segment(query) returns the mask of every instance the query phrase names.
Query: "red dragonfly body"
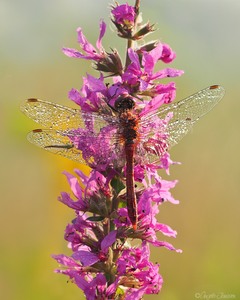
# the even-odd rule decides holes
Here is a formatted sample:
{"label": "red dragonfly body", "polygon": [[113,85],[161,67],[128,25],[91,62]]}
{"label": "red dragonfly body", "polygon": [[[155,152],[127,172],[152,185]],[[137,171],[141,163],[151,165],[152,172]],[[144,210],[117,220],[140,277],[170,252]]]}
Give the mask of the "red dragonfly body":
{"label": "red dragonfly body", "polygon": [[[218,85],[213,85],[178,102],[174,102],[170,104],[161,106],[159,110],[148,114],[141,114],[141,111],[135,109],[135,103],[132,97],[120,97],[115,101],[114,109],[96,112],[85,112],[34,98],[30,99],[23,103],[21,109],[25,114],[36,122],[42,125],[45,129],[38,129],[34,130],[28,134],[28,140],[33,143],[49,151],[66,157],[76,161],[98,167],[114,164],[122,168],[125,164],[126,170],[126,199],[129,218],[135,231],[137,227],[137,204],[134,179],[134,166],[138,163],[143,164],[149,160],[158,159],[171,147],[177,144],[191,129],[193,125],[202,116],[212,109],[220,100],[224,94],[224,89]],[[109,109],[109,105],[105,106]]]}
{"label": "red dragonfly body", "polygon": [[124,146],[126,162],[126,198],[128,213],[131,222],[134,230],[138,229],[137,228],[137,203],[134,184],[134,161],[136,145],[138,138],[139,117],[133,113],[134,101],[130,97],[122,98],[116,104],[116,108],[119,113],[119,119],[123,129],[122,132],[122,137],[124,142]]}

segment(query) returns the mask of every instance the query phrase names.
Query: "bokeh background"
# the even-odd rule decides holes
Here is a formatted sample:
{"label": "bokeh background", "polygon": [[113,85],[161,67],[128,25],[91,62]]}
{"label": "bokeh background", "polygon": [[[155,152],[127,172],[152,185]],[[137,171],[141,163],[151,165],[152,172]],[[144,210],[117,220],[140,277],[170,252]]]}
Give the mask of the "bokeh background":
{"label": "bokeh background", "polygon": [[[61,52],[61,46],[77,47],[75,29],[80,25],[91,42],[95,44],[98,34],[99,19],[104,18],[110,26],[104,41],[105,48],[116,47],[124,53],[124,41],[116,37],[108,18],[110,5],[109,0],[40,0],[0,0],[0,89],[1,179],[0,228],[1,232],[0,259],[0,298],[7,300],[45,300],[84,299],[80,291],[63,276],[52,273],[57,264],[51,258],[52,253],[69,253],[63,237],[65,226],[73,217],[73,213],[56,200],[60,192],[70,190],[61,171],[84,167],[60,157],[55,156],[33,146],[26,141],[27,132],[38,126],[21,114],[19,108],[20,102],[29,97],[37,97],[66,105],[75,106],[66,98],[71,87],[80,88],[83,75],[87,72],[95,74],[88,63],[66,57]],[[226,95],[219,105],[199,122],[188,136],[171,151],[172,159],[183,163],[172,168],[170,178],[179,179],[179,184],[173,192],[175,198],[181,200],[180,205],[174,206],[167,203],[161,207],[159,221],[168,224],[178,231],[177,240],[169,240],[178,248],[182,248],[184,253],[178,254],[162,249],[152,249],[152,260],[160,263],[164,284],[160,296],[146,296],[145,299],[202,299],[206,296],[223,295],[227,299],[240,299],[240,269],[239,250],[240,246],[239,221],[240,200],[239,193],[240,165],[239,161],[240,93],[239,75],[240,65],[240,2],[236,0],[178,0],[174,1],[160,0],[143,0],[141,8],[145,21],[150,20],[159,28],[152,38],[158,38],[167,43],[177,52],[177,60],[170,66],[185,70],[185,75],[177,79],[178,99],[189,95],[211,84],[222,84],[226,90]]]}

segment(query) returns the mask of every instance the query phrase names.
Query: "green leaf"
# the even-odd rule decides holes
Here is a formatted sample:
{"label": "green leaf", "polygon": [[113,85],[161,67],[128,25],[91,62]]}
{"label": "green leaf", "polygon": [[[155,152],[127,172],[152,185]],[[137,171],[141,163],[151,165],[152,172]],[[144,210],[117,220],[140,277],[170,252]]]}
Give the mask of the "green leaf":
{"label": "green leaf", "polygon": [[125,188],[125,186],[122,181],[119,177],[114,177],[111,181],[111,185],[112,187],[115,191],[117,195]]}
{"label": "green leaf", "polygon": [[90,221],[103,221],[104,219],[104,217],[100,216],[90,216],[92,217],[88,217],[87,220]]}

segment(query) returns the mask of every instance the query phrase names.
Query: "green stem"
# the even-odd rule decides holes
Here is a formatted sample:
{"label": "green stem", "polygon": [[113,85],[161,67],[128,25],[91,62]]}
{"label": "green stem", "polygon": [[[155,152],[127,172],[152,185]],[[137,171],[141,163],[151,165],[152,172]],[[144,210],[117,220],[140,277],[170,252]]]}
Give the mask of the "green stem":
{"label": "green stem", "polygon": [[[131,61],[130,60],[128,54],[128,49],[132,47],[133,45],[133,41],[132,39],[128,39],[127,42],[126,60],[125,65],[125,69],[127,68]],[[140,0],[136,0],[135,5],[135,10],[136,14],[134,22],[134,30],[135,32],[136,27],[136,23],[139,12],[140,4]],[[134,34],[134,32],[132,33]]]}
{"label": "green stem", "polygon": [[127,68],[130,63],[131,62],[129,57],[128,54],[128,49],[132,47],[133,41],[130,39],[127,40],[127,46],[126,57],[125,70]]}
{"label": "green stem", "polygon": [[140,4],[140,0],[136,0],[135,4],[136,18],[138,16],[139,12]]}

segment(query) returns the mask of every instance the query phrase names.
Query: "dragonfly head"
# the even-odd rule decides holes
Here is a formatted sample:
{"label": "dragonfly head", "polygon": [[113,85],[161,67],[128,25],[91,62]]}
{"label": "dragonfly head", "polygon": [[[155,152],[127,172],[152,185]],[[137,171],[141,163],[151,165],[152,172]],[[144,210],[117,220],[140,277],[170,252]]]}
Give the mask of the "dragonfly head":
{"label": "dragonfly head", "polygon": [[115,102],[114,106],[116,110],[116,111],[120,112],[124,112],[130,110],[131,110],[135,107],[135,103],[132,97],[130,96],[119,96]]}

